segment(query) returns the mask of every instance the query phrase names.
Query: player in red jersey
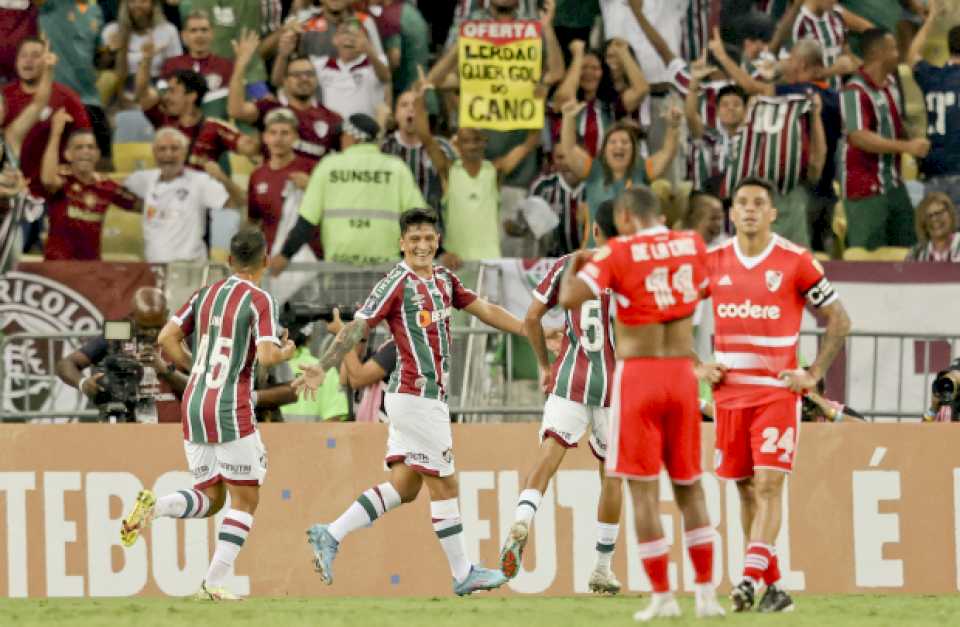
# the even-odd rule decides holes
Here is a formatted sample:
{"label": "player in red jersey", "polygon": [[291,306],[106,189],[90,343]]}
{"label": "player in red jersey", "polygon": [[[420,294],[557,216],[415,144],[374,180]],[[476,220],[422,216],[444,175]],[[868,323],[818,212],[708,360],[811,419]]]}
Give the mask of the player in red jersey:
{"label": "player in red jersey", "polygon": [[[780,575],[774,546],[781,524],[782,492],[785,479],[793,468],[800,427],[801,393],[814,389],[842,347],[851,322],[819,263],[810,252],[773,233],[771,227],[778,213],[772,203],[772,185],[763,179],[745,178],[734,192],[731,216],[737,230],[736,237],[710,250],[709,263],[715,325],[715,355],[719,366],[710,368],[716,406],[716,471],[719,476],[738,482],[743,525],[748,544],[742,581],[730,592],[735,612],[752,608],[756,589],[762,581],[767,587],[758,607],[763,612],[785,611],[792,607],[790,596],[776,585]],[[800,324],[805,303],[813,307],[826,319],[826,330],[815,362],[807,369],[797,368],[797,353]]]}
{"label": "player in red jersey", "polygon": [[562,278],[560,304],[571,310],[600,295],[605,288],[613,291],[616,302],[616,341],[617,363],[606,466],[607,475],[628,478],[636,514],[635,522],[640,555],[654,592],[649,606],[633,616],[639,621],[680,615],[680,608],[669,589],[668,546],[660,521],[659,478],[661,467],[665,467],[673,483],[674,495],[683,517],[685,543],[696,574],[696,613],[701,617],[723,615],[712,583],[714,530],[710,523],[700,482],[701,470],[700,420],[697,375],[693,361],[693,313],[706,285],[706,250],[701,237],[693,231],[670,231],[663,227],[658,199],[646,186],[625,190],[616,202],[615,217],[619,231],[636,233],[614,239],[591,256],[589,250],[578,253]]}
{"label": "player in red jersey", "polygon": [[[266,476],[266,453],[254,418],[253,379],[257,365],[268,368],[291,358],[296,348],[291,340],[279,337],[276,308],[270,295],[258,287],[267,265],[266,239],[257,228],[243,228],[231,238],[229,262],[233,275],[198,290],[163,327],[158,338],[159,345],[181,370],[191,372],[181,405],[185,454],[195,482],[194,489],[175,492],[157,499],[148,489],[139,492],[134,510],[121,522],[121,541],[129,548],[154,517],[207,518],[219,512],[229,493],[231,507],[221,523],[216,548],[205,578],[195,597],[200,600],[235,600],[239,598],[222,587],[252,527],[259,500],[259,488]],[[186,351],[182,341],[192,336],[191,354]]]}
{"label": "player in red jersey", "polygon": [[[540,446],[532,468],[518,497],[515,519],[501,553],[501,570],[511,579],[518,574],[530,526],[549,482],[557,471],[568,449],[575,447],[588,430],[590,451],[598,458],[601,484],[597,515],[596,564],[586,584],[592,592],[615,594],[622,588],[610,567],[619,529],[622,494],[622,480],[606,477],[604,470],[608,438],[609,408],[612,396],[615,361],[612,322],[612,294],[606,289],[599,298],[586,301],[580,309],[566,312],[562,346],[554,365],[550,365],[541,319],[558,303],[561,278],[572,256],[566,255],[556,261],[533,293],[534,298],[524,319],[527,336],[540,364],[540,385],[547,397],[540,434]],[[593,224],[593,239],[601,246],[618,233],[613,217],[613,202],[608,200],[599,206]]]}

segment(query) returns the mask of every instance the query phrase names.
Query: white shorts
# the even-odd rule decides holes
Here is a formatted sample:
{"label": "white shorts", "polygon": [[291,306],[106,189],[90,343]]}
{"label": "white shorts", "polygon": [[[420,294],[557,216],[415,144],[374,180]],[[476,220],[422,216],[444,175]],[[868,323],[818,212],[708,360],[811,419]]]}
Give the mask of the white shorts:
{"label": "white shorts", "polygon": [[252,486],[262,485],[267,469],[267,454],[258,430],[249,435],[233,441],[221,444],[207,444],[184,441],[184,449],[190,471],[194,478],[195,488],[202,489],[223,481],[231,485]]}
{"label": "white shorts", "polygon": [[422,398],[408,394],[386,393],[384,399],[385,408],[389,419],[389,430],[385,460],[387,467],[399,461],[421,473],[443,477],[449,476],[455,473],[453,456],[449,409],[446,403],[438,400]]}
{"label": "white shorts", "polygon": [[550,393],[544,407],[544,414],[539,436],[541,443],[545,437],[551,437],[567,448],[575,448],[589,427],[590,431],[589,446],[594,455],[601,461],[605,460],[608,440],[609,408],[588,406],[555,395]]}

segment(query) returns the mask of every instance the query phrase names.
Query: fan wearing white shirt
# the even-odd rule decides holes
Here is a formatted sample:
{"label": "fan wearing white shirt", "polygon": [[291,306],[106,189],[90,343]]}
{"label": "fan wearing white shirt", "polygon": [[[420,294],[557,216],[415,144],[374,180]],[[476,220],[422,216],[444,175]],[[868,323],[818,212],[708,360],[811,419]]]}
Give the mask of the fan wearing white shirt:
{"label": "fan wearing white shirt", "polygon": [[391,77],[390,69],[381,59],[359,24],[356,20],[348,20],[338,24],[333,40],[337,50],[336,57],[330,56],[312,57],[315,67],[324,106],[337,113],[345,119],[354,114],[361,113],[375,118],[378,105],[385,104],[386,89]]}
{"label": "fan wearing white shirt", "polygon": [[156,134],[153,145],[153,152],[158,168],[134,172],[125,180],[124,185],[143,200],[143,233],[145,245],[144,256],[147,263],[167,263],[179,261],[204,261],[208,259],[208,251],[204,239],[209,211],[226,207],[246,207],[245,192],[228,178],[214,161],[208,162],[204,172],[185,167],[189,141],[183,133],[171,127],[163,127]]}

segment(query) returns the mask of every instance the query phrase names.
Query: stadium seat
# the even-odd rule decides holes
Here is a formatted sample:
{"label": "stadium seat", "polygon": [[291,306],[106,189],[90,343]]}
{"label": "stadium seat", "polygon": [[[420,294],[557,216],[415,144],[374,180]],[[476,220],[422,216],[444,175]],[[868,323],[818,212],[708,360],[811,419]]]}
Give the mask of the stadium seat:
{"label": "stadium seat", "polygon": [[101,237],[101,258],[105,261],[142,261],[144,246],[140,214],[124,211],[115,207],[110,207],[105,216]]}
{"label": "stadium seat", "polygon": [[881,247],[871,251],[861,247],[849,247],[844,252],[843,259],[846,261],[877,261],[900,262],[905,260],[909,249],[901,247]]}
{"label": "stadium seat", "polygon": [[138,170],[156,167],[151,143],[131,142],[114,144],[113,149],[113,154],[115,170],[119,173],[129,173]]}

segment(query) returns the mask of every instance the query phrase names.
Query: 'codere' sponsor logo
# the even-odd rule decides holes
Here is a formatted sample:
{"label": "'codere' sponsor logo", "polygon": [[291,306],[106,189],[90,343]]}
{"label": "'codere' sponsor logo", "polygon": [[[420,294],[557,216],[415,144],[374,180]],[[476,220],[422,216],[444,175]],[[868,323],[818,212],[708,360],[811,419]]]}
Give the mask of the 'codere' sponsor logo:
{"label": "'codere' sponsor logo", "polygon": [[719,303],[716,309],[718,318],[734,318],[764,320],[776,320],[780,319],[781,313],[780,307],[776,305],[765,305],[753,304],[749,299],[741,303]]}
{"label": "'codere' sponsor logo", "polygon": [[102,314],[92,303],[79,293],[57,281],[39,275],[13,271],[0,275],[0,335],[7,337],[2,356],[5,374],[0,391],[0,401],[6,411],[70,411],[80,409],[84,402],[73,389],[62,383],[53,373],[57,361],[80,347],[78,340],[33,338],[29,337],[20,340],[9,338],[18,334],[31,335],[65,333],[96,333],[102,328]]}

